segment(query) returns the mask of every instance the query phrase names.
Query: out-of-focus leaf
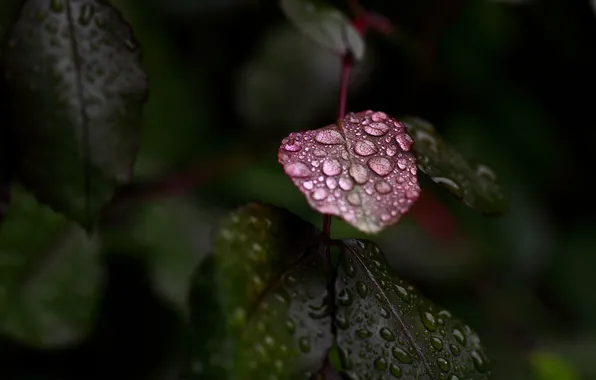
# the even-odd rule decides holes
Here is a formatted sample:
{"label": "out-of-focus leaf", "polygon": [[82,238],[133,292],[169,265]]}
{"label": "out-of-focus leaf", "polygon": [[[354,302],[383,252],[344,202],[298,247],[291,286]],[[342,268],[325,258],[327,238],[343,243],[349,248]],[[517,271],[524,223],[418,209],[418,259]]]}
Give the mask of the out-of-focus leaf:
{"label": "out-of-focus leaf", "polygon": [[325,245],[319,242],[320,231],[285,210],[258,204],[249,204],[224,219],[216,233],[213,244],[213,254],[203,264],[197,273],[191,297],[191,310],[195,335],[193,360],[190,366],[190,377],[216,379],[269,378],[273,373],[279,378],[307,378],[315,374],[323,365],[332,343],[331,326],[331,305],[328,288],[332,280],[330,265],[325,257]]}
{"label": "out-of-focus leaf", "polygon": [[145,201],[123,204],[102,221],[101,229],[106,250],[131,254],[142,253],[140,259],[145,261],[156,289],[162,297],[176,306],[181,314],[188,316],[188,298],[191,279],[194,270],[209,248],[211,223],[214,218],[189,199],[173,198],[160,198]]}
{"label": "out-of-focus leaf", "polygon": [[534,370],[534,378],[537,380],[578,380],[581,378],[570,364],[562,358],[554,353],[546,351],[536,351],[530,354],[530,361]]}
{"label": "out-of-focus leaf", "polygon": [[[304,129],[304,125],[311,125],[316,121],[336,113],[337,103],[337,93],[340,83],[340,67],[337,56],[310,39],[306,38],[293,26],[285,24],[268,32],[256,48],[253,56],[246,64],[238,78],[236,92],[238,109],[243,118],[256,130],[261,134],[265,131],[288,132]],[[349,96],[358,93],[370,78],[376,64],[373,54],[367,54],[363,60],[353,67],[350,75]],[[287,96],[288,88],[292,88],[292,97]]]}
{"label": "out-of-focus leaf", "polygon": [[420,194],[420,188],[417,182],[415,157],[410,151],[412,140],[403,125],[382,112],[365,111],[358,113],[350,113],[335,125],[331,125],[315,130],[293,133],[283,140],[278,152],[278,160],[284,167],[284,171],[305,196],[312,208],[322,213],[339,216],[359,230],[369,233],[378,233],[388,226],[397,222],[401,216],[407,212]]}
{"label": "out-of-focus leaf", "polygon": [[426,174],[436,183],[444,187],[457,197],[463,200],[465,204],[487,215],[495,215],[506,211],[507,206],[498,184],[496,175],[488,166],[481,164],[471,165],[456,151],[448,145],[438,134],[432,125],[423,119],[412,117],[402,119],[414,141],[413,150],[416,155],[419,169]]}
{"label": "out-of-focus leaf", "polygon": [[202,67],[189,68],[183,64],[175,43],[168,34],[169,28],[164,24],[163,13],[156,13],[146,0],[112,0],[113,4],[119,9],[131,25],[140,44],[149,48],[143,50],[143,67],[150,79],[150,95],[143,110],[143,130],[141,136],[140,148],[134,169],[134,177],[153,178],[181,165],[185,166],[208,150],[204,144],[201,149],[197,149],[197,141],[207,141],[212,138],[206,125],[210,122],[208,117],[207,90],[197,82],[188,80],[188,70],[201,73]]}
{"label": "out-of-focus leaf", "polygon": [[42,202],[89,228],[111,196],[116,185],[129,181],[138,146],[141,109],[147,94],[147,79],[139,64],[139,50],[130,29],[117,10],[104,1],[94,0],[73,1],[69,0],[26,0],[22,8],[19,18],[10,30],[2,58],[9,90],[14,123],[10,127],[21,155],[15,175]]}
{"label": "out-of-focus leaf", "polygon": [[21,0],[5,0],[0,3],[0,41],[3,41],[7,31],[9,30],[11,24],[14,20],[14,18],[17,14],[18,8],[22,2]]}
{"label": "out-of-focus leaf", "polygon": [[360,34],[352,25],[348,17],[339,10],[324,2],[319,0],[280,0],[280,4],[282,9],[286,15],[300,31],[320,44],[339,55],[343,55],[347,53],[351,53],[355,59],[360,60],[364,56],[365,48],[365,43],[363,38]]}
{"label": "out-of-focus leaf", "polygon": [[38,204],[35,198],[20,188],[13,188],[12,201],[6,218],[0,228],[0,328],[2,332],[28,344],[45,347],[69,344],[77,341],[84,337],[92,325],[100,290],[100,269],[98,261],[98,245],[81,227],[45,206]]}
{"label": "out-of-focus leaf", "polygon": [[425,379],[488,379],[490,375],[487,359],[477,335],[448,311],[441,309],[419,294],[414,288],[395,276],[377,246],[370,242],[351,239],[343,241],[338,276],[336,283],[336,315],[337,337],[343,369],[353,377],[377,376]]}

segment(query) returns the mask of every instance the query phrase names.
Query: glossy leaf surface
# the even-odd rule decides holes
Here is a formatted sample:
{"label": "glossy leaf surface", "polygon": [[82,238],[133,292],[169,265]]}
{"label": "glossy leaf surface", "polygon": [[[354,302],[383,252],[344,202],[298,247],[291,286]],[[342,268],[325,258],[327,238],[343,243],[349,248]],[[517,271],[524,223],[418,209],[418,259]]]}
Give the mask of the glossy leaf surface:
{"label": "glossy leaf surface", "polygon": [[99,247],[96,241],[90,238],[83,229],[47,207],[37,203],[34,197],[20,188],[14,188],[11,195],[12,199],[6,218],[0,226],[0,328],[2,332],[32,346],[45,347],[60,346],[80,341],[87,334],[93,323],[100,291],[100,268],[98,260]]}
{"label": "glossy leaf surface", "polygon": [[250,204],[235,212],[223,221],[216,233],[213,243],[213,253],[202,265],[196,275],[191,300],[191,316],[195,333],[195,350],[188,377],[216,379],[278,378],[307,379],[319,371],[332,344],[330,307],[332,302],[327,289],[332,281],[330,267],[325,258],[325,246],[319,243],[320,233],[311,225],[284,210],[257,204]]}
{"label": "glossy leaf surface", "polygon": [[363,38],[350,22],[349,18],[339,10],[324,2],[319,0],[280,0],[280,4],[282,9],[286,15],[302,33],[309,37],[318,43],[339,55],[350,53],[355,59],[360,60],[364,56],[365,48],[365,43]]}
{"label": "glossy leaf surface", "polygon": [[498,183],[496,175],[491,168],[482,164],[469,164],[464,157],[446,143],[438,134],[433,126],[428,122],[422,119],[410,117],[403,120],[415,142],[412,149],[416,155],[419,169],[426,174],[436,183],[450,191],[453,195],[462,200],[467,205],[479,211],[489,215],[499,214],[507,210],[507,205]]}
{"label": "glossy leaf surface", "polygon": [[403,125],[382,112],[364,111],[359,113],[350,113],[336,125],[331,125],[315,130],[293,133],[282,141],[278,154],[278,160],[284,167],[285,172],[307,199],[312,208],[324,214],[336,215],[365,233],[377,233],[398,221],[400,217],[408,211],[420,194],[415,157],[410,151],[412,140]]}
{"label": "glossy leaf surface", "polygon": [[394,274],[376,245],[370,242],[351,239],[343,241],[338,277],[336,281],[336,311],[337,340],[343,369],[353,378],[373,378],[436,379],[488,379],[490,375],[487,359],[476,334],[467,326],[451,315],[449,311],[437,307]]}
{"label": "glossy leaf surface", "polygon": [[2,63],[9,90],[14,122],[9,126],[19,147],[21,156],[16,173],[18,179],[44,203],[88,227],[92,225],[102,207],[110,198],[116,185],[129,181],[138,146],[141,110],[146,97],[147,85],[146,77],[139,64],[139,50],[129,27],[122,19],[118,11],[106,2],[97,0],[25,0],[17,20],[8,33],[2,56]]}

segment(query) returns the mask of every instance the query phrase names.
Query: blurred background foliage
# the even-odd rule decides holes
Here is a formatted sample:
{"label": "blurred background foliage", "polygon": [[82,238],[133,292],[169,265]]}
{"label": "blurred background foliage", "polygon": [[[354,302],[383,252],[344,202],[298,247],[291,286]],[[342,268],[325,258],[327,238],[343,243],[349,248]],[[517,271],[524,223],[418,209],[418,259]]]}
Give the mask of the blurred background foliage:
{"label": "blurred background foliage", "polygon": [[[340,60],[303,36],[286,21],[275,0],[112,0],[132,25],[143,50],[143,64],[150,78],[150,96],[144,112],[144,131],[135,173],[139,181],[168,176],[176,188],[189,189],[128,203],[114,211],[109,228],[102,231],[102,245],[16,189],[11,209],[20,208],[19,217],[5,221],[0,232],[0,303],[3,307],[0,347],[0,379],[49,379],[100,378],[118,375],[147,379],[173,379],[184,356],[186,305],[189,275],[209,249],[212,227],[223,213],[248,201],[259,201],[285,207],[318,225],[321,219],[288,180],[276,159],[278,142],[291,131],[319,128],[335,120]],[[365,59],[354,68],[348,110],[381,110],[394,116],[415,115],[430,120],[448,141],[466,156],[490,164],[498,174],[511,209],[504,218],[485,218],[455,201],[431,183],[423,183],[424,194],[409,216],[375,238],[400,276],[414,281],[431,300],[452,310],[478,332],[490,355],[495,379],[596,379],[596,298],[591,281],[596,267],[596,225],[589,177],[593,170],[592,146],[596,138],[591,91],[596,83],[596,14],[588,1],[527,1],[449,0],[399,1],[363,0],[360,5],[384,15],[397,27],[394,36],[368,35]],[[333,220],[333,237],[365,237],[344,223]],[[37,256],[12,253],[26,244]],[[18,293],[5,291],[18,282]],[[337,6],[347,11],[346,3],[335,0]]]}

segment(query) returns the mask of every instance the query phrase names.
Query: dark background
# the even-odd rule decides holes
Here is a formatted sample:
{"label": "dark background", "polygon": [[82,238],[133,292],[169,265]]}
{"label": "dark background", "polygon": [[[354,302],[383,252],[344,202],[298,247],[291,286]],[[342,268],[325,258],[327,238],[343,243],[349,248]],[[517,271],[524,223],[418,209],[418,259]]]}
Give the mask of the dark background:
{"label": "dark background", "polygon": [[[361,5],[387,17],[398,29],[393,39],[371,32],[367,37],[366,57],[354,70],[347,110],[381,110],[393,116],[416,115],[431,121],[447,141],[468,157],[488,164],[496,170],[511,207],[507,215],[497,219],[485,218],[427,182],[422,182],[424,195],[410,215],[375,238],[399,274],[417,284],[433,301],[450,309],[477,330],[491,357],[495,379],[547,379],[540,369],[549,368],[574,372],[577,378],[596,379],[596,303],[593,280],[596,263],[596,228],[591,184],[594,171],[594,86],[596,82],[596,12],[587,1],[409,1],[361,0]],[[145,109],[145,126],[136,172],[139,181],[172,174],[181,188],[190,189],[185,196],[153,200],[151,206],[138,214],[140,227],[129,228],[146,242],[134,248],[113,246],[96,259],[102,272],[86,319],[77,323],[74,336],[50,342],[8,332],[0,339],[0,379],[55,379],[127,376],[134,378],[171,379],[184,355],[183,309],[189,272],[209,249],[210,226],[226,211],[252,200],[283,206],[319,225],[320,219],[286,177],[276,159],[278,142],[291,131],[321,127],[335,121],[340,61],[303,36],[287,22],[275,1],[223,0],[114,0],[134,29],[143,50],[143,64],[150,77],[150,97]],[[336,219],[331,233],[335,237],[365,237]]]}

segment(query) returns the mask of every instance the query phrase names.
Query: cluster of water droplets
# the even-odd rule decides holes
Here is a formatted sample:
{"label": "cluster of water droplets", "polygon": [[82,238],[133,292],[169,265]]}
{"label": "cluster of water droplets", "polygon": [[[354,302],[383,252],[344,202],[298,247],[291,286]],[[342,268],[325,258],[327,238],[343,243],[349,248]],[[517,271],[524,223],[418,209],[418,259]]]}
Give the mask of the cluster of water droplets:
{"label": "cluster of water droplets", "polygon": [[429,122],[419,118],[409,118],[404,122],[416,144],[414,148],[420,170],[428,175],[434,182],[450,191],[454,195],[462,200],[471,207],[490,213],[500,208],[504,198],[501,192],[497,177],[493,170],[487,166],[482,164],[470,165],[461,154],[444,142],[435,129]]}
{"label": "cluster of water droplets", "polygon": [[[454,380],[468,378],[471,374],[489,376],[487,359],[480,347],[477,336],[469,327],[462,324],[447,311],[438,309],[413,288],[391,274],[391,270],[375,244],[352,241],[357,250],[344,252],[336,286],[338,290],[336,320],[340,358],[344,368],[359,378],[412,378]],[[352,252],[356,252],[357,259]]]}
{"label": "cluster of water droplets", "polygon": [[332,125],[313,131],[293,133],[283,140],[279,151],[278,158],[286,173],[307,197],[311,205],[322,213],[340,216],[353,225],[366,232],[378,232],[385,226],[396,222],[403,213],[407,212],[420,193],[417,177],[417,169],[415,157],[410,151],[413,141],[407,133],[404,125],[381,112],[364,111],[359,113],[351,113],[338,122],[340,126]]}
{"label": "cluster of water droplets", "polygon": [[[219,284],[235,296],[224,296],[227,323],[236,341],[235,347],[234,364],[230,369],[254,378],[285,379],[292,375],[306,375],[317,370],[332,342],[331,329],[331,304],[325,276],[320,272],[325,270],[324,256],[318,254],[316,247],[296,265],[291,265],[318,236],[314,227],[305,223],[302,228],[294,226],[293,233],[297,244],[290,244],[291,250],[286,249],[288,242],[281,242],[274,231],[284,227],[288,217],[279,210],[257,205],[249,205],[224,220],[214,243],[215,251],[221,270]],[[236,301],[233,305],[229,300]]]}

